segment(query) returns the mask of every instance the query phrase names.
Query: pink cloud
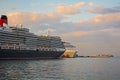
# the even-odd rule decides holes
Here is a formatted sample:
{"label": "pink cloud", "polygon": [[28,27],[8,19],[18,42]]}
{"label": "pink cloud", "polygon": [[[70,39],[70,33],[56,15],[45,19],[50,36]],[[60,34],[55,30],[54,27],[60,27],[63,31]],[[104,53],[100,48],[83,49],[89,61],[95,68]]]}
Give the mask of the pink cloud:
{"label": "pink cloud", "polygon": [[101,24],[105,24],[117,22],[120,22],[120,13],[115,13],[111,14],[105,14],[96,16],[89,21],[91,22]]}
{"label": "pink cloud", "polygon": [[79,13],[79,8],[85,5],[85,3],[84,2],[80,2],[72,5],[61,4],[57,6],[56,12],[60,14],[65,14],[70,15]]}
{"label": "pink cloud", "polygon": [[89,10],[88,11],[88,12],[95,13],[100,12],[103,8],[103,6],[101,5],[96,5],[92,2],[88,3],[88,5],[89,5],[91,9]]}
{"label": "pink cloud", "polygon": [[65,39],[69,39],[73,38],[77,39],[81,37],[86,37],[95,36],[99,34],[105,34],[114,35],[119,32],[119,30],[112,28],[110,29],[104,29],[98,30],[84,31],[77,31],[65,33],[60,35],[61,37]]}
{"label": "pink cloud", "polygon": [[94,7],[95,6],[93,2],[89,2],[88,4],[90,7]]}
{"label": "pink cloud", "polygon": [[102,29],[104,30],[99,30],[99,32],[106,33],[111,33],[116,32],[116,29]]}
{"label": "pink cloud", "polygon": [[76,32],[71,32],[62,34],[61,36],[64,38],[71,38],[76,37],[77,38],[78,37],[87,36],[93,33],[92,31],[74,31]]}
{"label": "pink cloud", "polygon": [[65,18],[67,17],[65,17],[62,15],[61,15],[54,13],[49,13],[45,14],[32,12],[16,12],[14,13],[9,13],[7,14],[9,22],[9,24],[14,25],[15,24],[19,24],[32,23],[37,23],[37,22],[41,23],[46,22],[47,23],[48,22],[52,22],[59,21]]}
{"label": "pink cloud", "polygon": [[102,14],[106,14],[115,13],[119,13],[120,11],[120,6],[117,6],[117,5],[113,7],[105,7],[101,5],[95,5],[95,4],[91,2],[89,3],[88,4],[90,8],[89,10],[86,10],[91,13]]}
{"label": "pink cloud", "polygon": [[120,22],[120,13],[113,13],[109,14],[104,14],[98,15],[90,19],[89,19],[86,21],[78,20],[80,21],[74,22],[80,25],[82,24],[85,25],[83,24],[88,24],[92,26],[92,25],[96,26],[94,25],[103,25],[103,26],[108,24],[108,25],[113,23],[113,24],[117,23],[116,24]]}

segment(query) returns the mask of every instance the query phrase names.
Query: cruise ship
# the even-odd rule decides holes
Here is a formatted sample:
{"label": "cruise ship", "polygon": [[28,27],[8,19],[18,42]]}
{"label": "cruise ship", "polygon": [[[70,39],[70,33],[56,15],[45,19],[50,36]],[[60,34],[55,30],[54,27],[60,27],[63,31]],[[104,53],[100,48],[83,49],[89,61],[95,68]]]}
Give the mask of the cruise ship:
{"label": "cruise ship", "polygon": [[0,19],[0,59],[53,59],[60,58],[63,53],[64,53],[65,49],[65,48],[62,41],[60,37],[56,36],[48,36],[50,35],[42,36],[42,35],[40,36],[36,35],[33,33],[29,32],[29,29],[25,28],[24,29],[21,24],[21,27],[19,27],[8,26],[8,22],[7,17],[6,15],[2,15]]}

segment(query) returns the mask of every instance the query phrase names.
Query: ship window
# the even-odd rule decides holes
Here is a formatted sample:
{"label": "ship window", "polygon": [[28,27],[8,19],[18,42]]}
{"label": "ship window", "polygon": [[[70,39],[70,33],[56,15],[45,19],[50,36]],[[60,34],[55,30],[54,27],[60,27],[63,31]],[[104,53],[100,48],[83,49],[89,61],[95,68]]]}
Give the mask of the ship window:
{"label": "ship window", "polygon": [[9,47],[9,49],[14,49],[14,47]]}
{"label": "ship window", "polygon": [[3,47],[0,48],[2,49],[8,49],[8,47],[7,46],[3,46]]}

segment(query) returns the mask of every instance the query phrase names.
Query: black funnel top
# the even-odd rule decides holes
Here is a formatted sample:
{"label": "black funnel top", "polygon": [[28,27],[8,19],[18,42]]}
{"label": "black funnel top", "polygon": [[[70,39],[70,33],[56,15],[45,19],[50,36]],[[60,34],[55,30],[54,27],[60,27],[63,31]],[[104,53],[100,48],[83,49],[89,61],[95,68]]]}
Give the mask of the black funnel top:
{"label": "black funnel top", "polygon": [[7,19],[7,16],[6,15],[2,15],[1,18],[2,19]]}

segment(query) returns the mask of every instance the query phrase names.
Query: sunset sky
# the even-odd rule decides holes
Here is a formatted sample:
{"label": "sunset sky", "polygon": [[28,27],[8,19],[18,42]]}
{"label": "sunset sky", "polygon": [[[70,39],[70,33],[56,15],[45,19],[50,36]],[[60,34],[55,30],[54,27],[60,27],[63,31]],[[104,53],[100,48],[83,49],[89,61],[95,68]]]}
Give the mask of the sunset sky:
{"label": "sunset sky", "polygon": [[76,48],[79,52],[78,51],[79,55],[84,55],[93,54],[104,53],[108,54],[119,55],[120,57],[120,0],[1,0],[0,3],[0,15],[4,14],[8,16],[8,22],[10,26],[14,26],[16,24],[22,24],[24,28],[25,27],[30,29],[30,32],[32,32],[38,35],[44,34],[49,27],[50,31],[50,35],[56,35],[61,37],[63,41],[67,41],[76,46]]}

